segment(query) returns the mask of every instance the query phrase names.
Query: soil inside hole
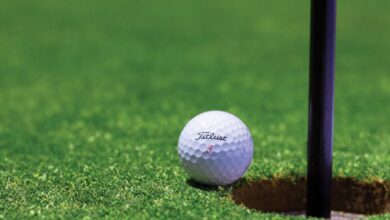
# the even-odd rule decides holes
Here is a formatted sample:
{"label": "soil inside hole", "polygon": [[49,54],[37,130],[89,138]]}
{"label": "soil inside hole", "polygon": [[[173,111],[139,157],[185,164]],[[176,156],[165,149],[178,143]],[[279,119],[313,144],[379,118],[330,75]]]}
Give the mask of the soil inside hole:
{"label": "soil inside hole", "polygon": [[[280,179],[262,180],[246,184],[235,189],[232,193],[232,197],[236,204],[242,204],[246,207],[264,212],[275,212],[284,213],[301,212],[305,210],[306,206],[306,178],[300,178],[295,180],[289,179]],[[366,215],[381,214],[390,212],[390,181],[378,181],[364,182],[356,180],[352,178],[333,178],[332,203],[332,210],[345,212],[362,214]]]}

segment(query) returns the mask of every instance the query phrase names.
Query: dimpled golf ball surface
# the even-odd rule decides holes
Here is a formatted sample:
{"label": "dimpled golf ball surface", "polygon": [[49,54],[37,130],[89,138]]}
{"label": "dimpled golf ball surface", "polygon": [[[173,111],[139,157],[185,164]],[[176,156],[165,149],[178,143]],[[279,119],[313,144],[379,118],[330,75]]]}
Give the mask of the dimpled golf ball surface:
{"label": "dimpled golf ball surface", "polygon": [[200,114],[191,119],[184,128],[180,136],[178,146],[178,152],[182,165],[191,178],[202,183],[212,185],[227,185],[236,181],[244,174],[251,162],[253,157],[253,141],[249,130],[245,124],[237,117],[229,113],[221,111],[208,111]]}

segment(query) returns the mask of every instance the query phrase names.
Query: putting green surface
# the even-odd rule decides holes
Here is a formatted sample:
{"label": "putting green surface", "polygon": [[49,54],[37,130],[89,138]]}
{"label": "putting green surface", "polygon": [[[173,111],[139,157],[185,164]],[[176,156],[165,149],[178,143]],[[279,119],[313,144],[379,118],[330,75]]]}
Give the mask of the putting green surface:
{"label": "putting green surface", "polygon": [[[198,113],[214,109],[224,110],[239,116],[250,128],[255,144],[254,159],[242,182],[272,177],[299,177],[305,175],[306,160],[309,12],[309,1],[181,1],[177,0],[161,1],[24,1],[2,0],[0,7],[0,219],[51,218],[82,219],[109,218],[157,219],[242,219],[285,218],[274,214],[264,214],[235,205],[228,196],[233,187],[219,188],[199,188],[190,185],[186,174],[180,166],[176,150],[177,140],[181,130],[189,119]],[[388,0],[366,1],[339,1],[338,14],[337,62],[334,161],[334,176],[351,177],[368,181],[390,179],[390,79],[389,4]]]}

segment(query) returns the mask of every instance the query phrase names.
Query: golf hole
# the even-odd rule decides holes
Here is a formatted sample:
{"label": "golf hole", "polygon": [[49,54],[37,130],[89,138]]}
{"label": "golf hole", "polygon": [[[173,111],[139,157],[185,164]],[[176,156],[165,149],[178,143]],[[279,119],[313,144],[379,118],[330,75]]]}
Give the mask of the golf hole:
{"label": "golf hole", "polygon": [[[303,214],[306,207],[306,178],[300,178],[295,180],[289,179],[283,179],[261,180],[242,185],[234,189],[232,193],[232,198],[236,204],[242,204],[248,208],[257,210],[263,212],[270,212],[296,215]],[[332,203],[332,210],[336,213],[352,213],[348,215],[358,214],[356,215],[369,215],[382,214],[390,212],[390,182],[380,181],[374,181],[366,182],[360,181],[350,178],[333,178]]]}

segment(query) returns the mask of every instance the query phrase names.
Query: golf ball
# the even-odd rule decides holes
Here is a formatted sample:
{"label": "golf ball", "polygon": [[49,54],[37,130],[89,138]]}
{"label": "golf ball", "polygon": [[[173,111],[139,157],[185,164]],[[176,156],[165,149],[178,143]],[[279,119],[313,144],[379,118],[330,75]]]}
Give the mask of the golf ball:
{"label": "golf ball", "polygon": [[245,124],[237,117],[229,113],[221,111],[209,111],[200,114],[191,119],[186,125],[182,131],[178,143],[178,152],[182,165],[190,177],[195,180],[202,183],[212,185],[227,185],[232,183],[239,179],[245,173],[251,162],[253,157],[253,141],[249,130]]}

